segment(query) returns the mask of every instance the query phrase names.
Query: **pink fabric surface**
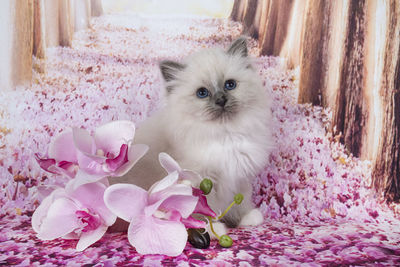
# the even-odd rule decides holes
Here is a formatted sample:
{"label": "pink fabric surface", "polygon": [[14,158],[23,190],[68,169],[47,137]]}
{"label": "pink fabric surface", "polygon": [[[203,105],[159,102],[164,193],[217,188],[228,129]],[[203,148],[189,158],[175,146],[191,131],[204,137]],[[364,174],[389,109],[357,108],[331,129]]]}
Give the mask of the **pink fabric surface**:
{"label": "pink fabric surface", "polygon": [[[97,266],[134,265],[156,266],[163,265],[194,266],[208,265],[221,266],[253,266],[264,265],[279,266],[400,265],[400,223],[398,213],[399,207],[393,204],[387,205],[371,188],[371,163],[353,157],[326,132],[331,120],[330,112],[319,107],[297,104],[298,71],[286,69],[283,58],[255,57],[255,65],[261,76],[273,100],[273,118],[272,124],[276,146],[264,171],[258,176],[254,186],[254,201],[261,209],[267,220],[259,227],[233,229],[229,232],[235,244],[230,249],[221,248],[214,240],[209,249],[199,250],[187,245],[182,255],[174,258],[158,255],[141,256],[129,244],[125,234],[108,234],[83,252],[75,252],[76,240],[39,241],[31,227],[30,218],[41,199],[41,193],[56,185],[64,185],[67,179],[41,170],[34,157],[35,153],[46,154],[50,140],[56,134],[69,127],[82,127],[90,131],[96,127],[112,120],[142,121],[160,106],[162,83],[157,64],[159,60],[167,58],[176,60],[203,47],[226,46],[241,33],[241,25],[224,19],[150,18],[128,15],[107,15],[94,19],[91,29],[77,33],[72,48],[49,48],[43,74],[35,71],[32,83],[6,92],[0,91],[0,187],[0,264],[37,265]],[[258,51],[252,40],[250,52],[255,56]]]}

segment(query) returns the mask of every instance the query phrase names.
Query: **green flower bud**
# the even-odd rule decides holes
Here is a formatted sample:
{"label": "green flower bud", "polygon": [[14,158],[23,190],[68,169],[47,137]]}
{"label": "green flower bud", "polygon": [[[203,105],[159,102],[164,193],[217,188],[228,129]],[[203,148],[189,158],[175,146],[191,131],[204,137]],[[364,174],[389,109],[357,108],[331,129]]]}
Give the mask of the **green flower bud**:
{"label": "green flower bud", "polygon": [[209,179],[205,178],[205,180],[204,178],[200,184],[200,188],[203,192],[206,196],[207,195],[211,192],[213,185],[212,181]]}
{"label": "green flower bud", "polygon": [[222,235],[219,240],[219,244],[223,247],[228,248],[232,246],[233,242],[233,240],[227,235]]}
{"label": "green flower bud", "polygon": [[234,198],[235,203],[239,205],[240,204],[241,204],[244,198],[242,194],[240,193],[239,193],[235,195]]}

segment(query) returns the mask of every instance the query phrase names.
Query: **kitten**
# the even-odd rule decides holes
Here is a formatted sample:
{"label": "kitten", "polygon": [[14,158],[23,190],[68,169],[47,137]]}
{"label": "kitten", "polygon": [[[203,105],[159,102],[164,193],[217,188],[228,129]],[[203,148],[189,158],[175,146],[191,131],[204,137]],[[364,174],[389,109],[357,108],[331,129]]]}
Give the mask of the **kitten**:
{"label": "kitten", "polygon": [[269,124],[271,120],[270,101],[248,56],[246,39],[242,37],[232,43],[227,52],[220,49],[207,49],[192,55],[182,62],[164,61],[159,64],[166,86],[165,107],[138,127],[134,143],[144,143],[150,146],[149,152],[133,168],[127,175],[112,182],[124,182],[133,183],[146,189],[167,174],[158,163],[158,154],[163,151],[169,154],[184,168],[196,171],[203,177],[210,178],[214,183],[214,188],[208,198],[209,204],[217,213],[223,211],[233,200],[234,194],[241,193],[245,196],[241,205],[235,205],[224,218],[226,225],[230,227],[241,225],[257,225],[262,223],[263,218],[260,212],[252,205],[252,181],[266,164],[271,148],[271,136]]}

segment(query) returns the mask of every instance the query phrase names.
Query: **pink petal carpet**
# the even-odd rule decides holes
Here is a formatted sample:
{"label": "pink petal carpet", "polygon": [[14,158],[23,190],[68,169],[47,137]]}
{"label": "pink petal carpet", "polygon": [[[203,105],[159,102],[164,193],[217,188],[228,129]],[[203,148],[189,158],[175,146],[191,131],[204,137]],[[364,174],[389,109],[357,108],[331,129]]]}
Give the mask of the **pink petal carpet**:
{"label": "pink petal carpet", "polygon": [[[112,120],[142,121],[156,110],[161,98],[162,82],[157,65],[158,61],[168,58],[177,60],[201,48],[218,46],[225,47],[241,33],[241,25],[224,19],[142,17],[126,14],[122,15],[108,15],[92,20],[92,28],[76,34],[72,48],[48,48],[46,62],[34,61],[44,72],[34,72],[32,83],[9,91],[0,91],[0,265],[44,266],[201,266],[205,265],[218,266],[400,266],[400,231],[399,206],[385,203],[372,189],[370,163],[351,156],[335,137],[327,132],[331,119],[330,112],[319,107],[297,104],[298,84],[298,70],[287,70],[283,59],[274,57],[255,57],[255,64],[263,80],[272,86],[266,86],[273,100],[273,129],[276,146],[267,165],[254,184],[254,201],[265,215],[265,223],[258,227],[231,229],[230,234],[235,243],[231,248],[221,248],[215,240],[206,250],[195,249],[189,243],[180,256],[173,258],[160,255],[139,255],[129,243],[125,234],[108,233],[99,241],[83,252],[75,252],[76,241],[59,239],[52,241],[42,241],[37,238],[30,224],[31,215],[39,203],[38,186],[63,185],[66,181],[63,177],[44,172],[40,169],[33,156],[37,152],[44,154],[52,137],[67,127],[83,127],[90,130]],[[251,53],[257,55],[256,41],[250,41]]]}

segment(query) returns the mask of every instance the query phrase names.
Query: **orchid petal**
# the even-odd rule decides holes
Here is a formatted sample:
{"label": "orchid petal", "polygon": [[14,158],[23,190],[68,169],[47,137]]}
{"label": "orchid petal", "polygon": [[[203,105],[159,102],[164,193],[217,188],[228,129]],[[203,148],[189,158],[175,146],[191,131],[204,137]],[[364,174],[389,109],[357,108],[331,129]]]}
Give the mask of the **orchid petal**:
{"label": "orchid petal", "polygon": [[62,161],[75,162],[77,161],[76,152],[77,152],[74,143],[73,133],[71,129],[64,131],[52,140],[49,145],[48,154],[50,158],[53,158],[57,161]]}
{"label": "orchid petal", "polygon": [[78,128],[74,128],[72,132],[73,134],[73,141],[76,148],[83,153],[88,154],[86,155],[91,155],[95,154],[96,150],[95,144],[93,139],[90,135],[89,132],[84,129]]}
{"label": "orchid petal", "polygon": [[56,188],[55,190],[50,193],[47,197],[45,197],[41,203],[36,209],[32,216],[32,228],[33,228],[35,232],[39,233],[41,228],[42,223],[46,216],[50,207],[56,198],[64,197],[65,195],[64,189],[60,188]]}
{"label": "orchid petal", "polygon": [[150,216],[140,216],[132,221],[128,229],[128,240],[135,248],[138,253],[143,254],[163,254],[169,256],[177,256],[181,254],[186,244],[188,235],[185,227],[182,223],[174,221],[163,220]]}
{"label": "orchid petal", "polygon": [[122,144],[124,145],[121,145],[119,153],[115,158],[111,159],[106,159],[106,161],[105,161],[109,170],[112,172],[116,171],[119,168],[123,165],[128,162],[128,145],[126,144]]}
{"label": "orchid petal", "polygon": [[198,198],[190,195],[177,195],[171,190],[171,194],[164,198],[163,198],[156,202],[146,207],[144,211],[146,216],[150,216],[154,214],[155,211],[159,209],[168,211],[175,210],[179,212],[181,216],[186,218],[192,213],[196,206]]}
{"label": "orchid petal", "polygon": [[56,160],[52,158],[43,158],[37,153],[34,154],[34,155],[37,162],[41,168],[48,172],[55,173],[55,174],[57,173],[53,171],[55,170],[49,170],[50,167],[55,165],[56,164]]}
{"label": "orchid petal", "polygon": [[61,237],[64,239],[68,239],[67,240],[69,239],[71,240],[75,239],[79,239],[80,234],[79,236],[76,232],[71,232]]}
{"label": "orchid petal", "polygon": [[37,189],[37,198],[39,202],[42,202],[53,192],[59,187],[55,185],[41,185],[36,187]]}
{"label": "orchid petal", "polygon": [[58,166],[53,166],[58,169],[57,170],[58,172],[67,176],[71,178],[73,178],[75,177],[77,172],[79,169],[79,167],[77,163],[75,163],[64,161],[62,161],[58,163]]}
{"label": "orchid petal", "polygon": [[66,161],[60,161],[58,165],[58,167],[63,169],[66,170],[70,169],[73,165],[76,165],[72,162]]}
{"label": "orchid petal", "polygon": [[207,224],[206,222],[199,220],[196,219],[191,216],[187,217],[189,218],[182,218],[181,221],[185,226],[187,228],[197,228],[195,229],[202,228],[206,228]]}
{"label": "orchid petal", "polygon": [[186,218],[190,216],[193,212],[196,206],[198,201],[198,197],[181,195],[175,195],[168,198],[164,201],[162,203],[160,206],[161,210],[175,210],[179,212],[183,218]]}
{"label": "orchid petal", "polygon": [[183,195],[192,196],[192,190],[191,186],[183,184],[175,184],[161,191],[154,193],[150,194],[148,200],[149,204],[153,204],[157,202],[161,201],[161,203],[166,199],[174,195]]}
{"label": "orchid petal", "polygon": [[203,178],[196,172],[190,170],[184,169],[182,170],[181,170],[179,174],[179,178],[183,180],[187,180],[191,181],[192,185],[195,186],[199,186]]}
{"label": "orchid petal", "polygon": [[78,221],[75,212],[77,211],[77,207],[75,203],[71,200],[67,198],[59,198],[52,203],[48,210],[46,218],[43,219],[40,229],[38,232],[38,238],[45,240],[52,240],[63,236],[71,232],[75,229],[79,227]]}
{"label": "orchid petal", "polygon": [[101,226],[91,231],[87,232],[82,232],[82,233],[77,244],[76,249],[78,251],[82,251],[84,250],[91,245],[101,239],[107,230],[108,227],[103,225],[101,225]]}
{"label": "orchid petal", "polygon": [[70,197],[79,201],[82,206],[86,208],[90,211],[95,213],[101,217],[104,221],[107,226],[111,225],[116,221],[116,217],[106,206],[104,202],[104,193],[106,189],[105,185],[99,182],[94,183],[89,183],[82,185],[78,187],[73,191],[69,193]]}
{"label": "orchid petal", "polygon": [[104,171],[103,164],[106,158],[100,158],[96,156],[92,156],[78,151],[77,155],[79,167],[83,170],[89,174],[102,174],[106,175],[107,173]]}
{"label": "orchid petal", "polygon": [[140,159],[146,154],[149,148],[147,145],[143,144],[136,144],[131,146],[130,145],[128,152],[128,162],[123,165],[115,171],[115,176],[122,176],[126,174],[137,162]]}
{"label": "orchid petal", "polygon": [[132,141],[134,137],[135,133],[135,127],[134,123],[130,121],[121,120],[119,121],[113,121],[109,123],[103,125],[99,127],[95,130],[94,138],[96,146],[104,151],[109,152],[113,154],[117,154],[120,150],[121,145],[126,144],[130,141]]}
{"label": "orchid petal", "polygon": [[207,202],[207,199],[202,190],[196,188],[192,188],[193,190],[193,196],[195,196],[199,197],[199,199],[196,207],[194,211],[192,212],[195,213],[202,214],[206,216],[216,217],[216,213],[210,208]]}
{"label": "orchid petal", "polygon": [[176,172],[171,173],[165,177],[161,180],[154,184],[153,184],[149,190],[149,194],[153,194],[163,190],[171,186],[176,183],[179,177],[179,176],[178,172],[174,171]]}
{"label": "orchid petal", "polygon": [[65,187],[67,192],[72,192],[78,188],[78,187],[89,183],[100,182],[107,186],[108,180],[106,184],[103,180],[107,178],[105,178],[105,174],[89,174],[84,171],[80,169],[77,173],[74,179],[70,180],[66,185]]}
{"label": "orchid petal", "polygon": [[109,187],[105,190],[104,197],[105,205],[116,215],[122,219],[129,222],[136,217],[140,215],[147,203],[147,192],[143,189],[135,185],[129,184],[116,184]]}
{"label": "orchid petal", "polygon": [[169,173],[176,171],[180,172],[181,168],[179,165],[171,156],[164,152],[160,152],[162,153],[159,153],[159,161],[162,167]]}

